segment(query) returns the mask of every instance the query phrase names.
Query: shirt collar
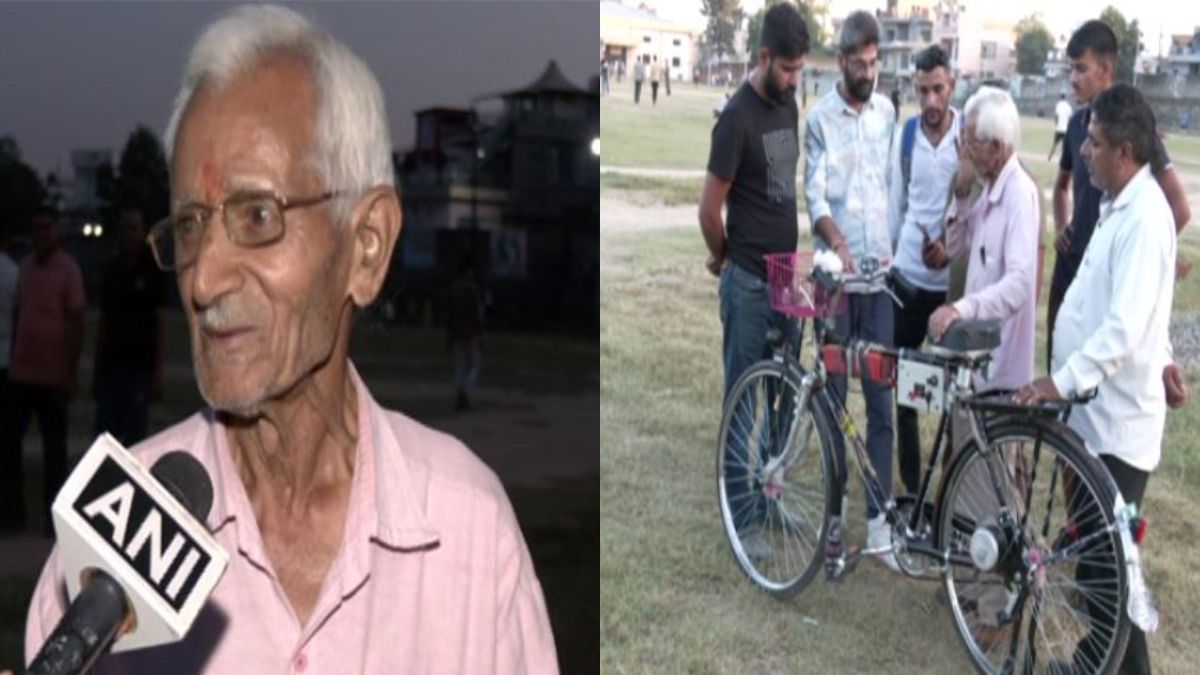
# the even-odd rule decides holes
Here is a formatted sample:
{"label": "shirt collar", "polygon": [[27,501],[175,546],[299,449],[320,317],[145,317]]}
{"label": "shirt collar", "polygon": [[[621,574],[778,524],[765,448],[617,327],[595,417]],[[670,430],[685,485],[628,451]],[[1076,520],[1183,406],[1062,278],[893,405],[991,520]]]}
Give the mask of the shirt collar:
{"label": "shirt collar", "polygon": [[[401,552],[421,551],[439,544],[439,533],[429,525],[417,499],[418,482],[414,480],[403,450],[411,441],[387,422],[387,412],[374,400],[353,365],[348,368],[357,394],[359,428],[354,474],[346,515],[345,533],[341,545],[348,567],[342,581],[347,585],[356,584],[367,569],[370,542],[376,541],[389,549]],[[211,433],[210,448],[215,457],[214,504],[208,522],[211,531],[216,532],[230,522],[243,518],[254,519],[254,513],[229,448],[225,426],[211,409],[204,412]],[[257,527],[236,527],[237,545],[241,551],[260,564],[265,564],[267,559]]]}
{"label": "shirt collar", "polygon": [[834,93],[840,106],[840,110],[844,113],[857,116],[868,110],[874,110],[877,106],[876,95],[873,93],[864,104],[862,111],[857,110],[850,104],[842,94],[840,89],[835,85]]}
{"label": "shirt collar", "polygon": [[1100,212],[1101,219],[1112,211],[1120,210],[1131,203],[1136,198],[1147,181],[1153,180],[1150,169],[1149,162],[1138,169],[1114,200],[1105,192],[1101,203]]}
{"label": "shirt collar", "polygon": [[1019,159],[1015,150],[1006,162],[996,179],[988,189],[987,194],[987,198],[990,203],[994,205],[999,203],[1007,186],[1011,181],[1014,175],[1015,171],[1020,170]]}

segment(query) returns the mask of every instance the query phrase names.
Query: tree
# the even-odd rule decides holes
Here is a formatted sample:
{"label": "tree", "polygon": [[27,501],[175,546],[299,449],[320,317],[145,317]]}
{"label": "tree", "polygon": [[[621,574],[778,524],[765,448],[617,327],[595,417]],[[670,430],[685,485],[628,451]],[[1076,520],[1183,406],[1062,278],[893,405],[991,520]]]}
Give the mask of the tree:
{"label": "tree", "polygon": [[132,206],[140,208],[147,224],[153,224],[167,215],[169,206],[169,183],[167,166],[162,145],[153,132],[140,124],[130,135],[121,153],[112,204],[117,209]]}
{"label": "tree", "polygon": [[44,203],[46,193],[43,184],[36,171],[22,160],[19,146],[11,136],[2,136],[0,140],[0,227],[6,228],[10,234],[19,231],[27,231],[29,225],[35,210]]}
{"label": "tree", "polygon": [[1043,73],[1048,52],[1054,47],[1054,37],[1042,22],[1039,16],[1035,13],[1019,21],[1015,29],[1017,36],[1016,44],[1018,73],[1028,75],[1039,75]]}
{"label": "tree", "polygon": [[[823,3],[801,1],[795,3],[807,26],[811,51],[815,51],[824,44],[824,37],[822,25],[820,21],[828,12],[828,6]],[[748,19],[747,26],[747,32],[746,51],[752,61],[756,60],[761,38],[761,31],[766,12],[770,7],[790,0],[766,0],[765,6]]]}
{"label": "tree", "polygon": [[703,42],[710,55],[716,55],[720,61],[725,54],[732,54],[736,52],[734,42],[736,33],[745,17],[738,0],[702,0],[702,6],[701,13],[708,18],[708,23],[703,36]]}
{"label": "tree", "polygon": [[1141,32],[1136,19],[1128,23],[1119,10],[1110,5],[1100,14],[1100,20],[1109,26],[1114,32],[1118,45],[1118,54],[1115,75],[1116,82],[1133,83],[1137,55],[1142,51]]}

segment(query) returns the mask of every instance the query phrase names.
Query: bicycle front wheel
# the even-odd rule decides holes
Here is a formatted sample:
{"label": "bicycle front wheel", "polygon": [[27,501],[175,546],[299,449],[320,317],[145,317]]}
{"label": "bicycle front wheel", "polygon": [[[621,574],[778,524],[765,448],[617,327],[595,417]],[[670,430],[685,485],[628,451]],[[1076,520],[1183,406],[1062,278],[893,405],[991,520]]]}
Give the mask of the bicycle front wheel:
{"label": "bicycle front wheel", "polygon": [[1123,543],[1114,521],[1115,488],[1101,463],[1089,455],[1075,434],[1055,420],[1006,417],[987,423],[985,433],[990,447],[982,450],[973,439],[967,442],[948,470],[938,505],[938,547],[949,550],[951,564],[945,578],[945,589],[956,630],[980,673],[1108,674],[1114,672],[1124,654],[1130,622],[1124,610],[1128,591]]}
{"label": "bicycle front wheel", "polygon": [[801,410],[800,379],[779,362],[766,361],[754,365],[737,380],[725,405],[718,441],[717,474],[718,499],[724,530],[739,568],[760,588],[777,597],[791,597],[806,586],[821,566],[833,490],[831,427],[814,398]]}

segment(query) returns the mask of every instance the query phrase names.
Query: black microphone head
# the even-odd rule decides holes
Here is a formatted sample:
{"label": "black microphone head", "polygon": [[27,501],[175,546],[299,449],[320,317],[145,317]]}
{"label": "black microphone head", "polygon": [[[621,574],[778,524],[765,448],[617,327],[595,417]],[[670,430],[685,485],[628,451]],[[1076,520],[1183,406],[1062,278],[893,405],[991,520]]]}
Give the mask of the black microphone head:
{"label": "black microphone head", "polygon": [[211,480],[203,466],[195,457],[183,450],[174,450],[167,453],[158,459],[151,469],[152,475],[201,522],[205,522],[212,505],[213,497],[213,489]]}

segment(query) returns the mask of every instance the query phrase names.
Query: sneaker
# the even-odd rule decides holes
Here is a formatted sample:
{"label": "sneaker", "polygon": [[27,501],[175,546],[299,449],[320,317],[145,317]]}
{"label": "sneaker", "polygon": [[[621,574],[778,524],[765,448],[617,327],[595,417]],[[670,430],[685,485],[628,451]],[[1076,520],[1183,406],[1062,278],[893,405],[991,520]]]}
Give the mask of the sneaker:
{"label": "sneaker", "polygon": [[[892,533],[891,526],[887,523],[885,514],[880,514],[874,518],[868,520],[868,526],[867,549],[875,550],[892,547]],[[892,552],[875,554],[878,559],[894,572],[900,572],[900,569]]]}

